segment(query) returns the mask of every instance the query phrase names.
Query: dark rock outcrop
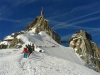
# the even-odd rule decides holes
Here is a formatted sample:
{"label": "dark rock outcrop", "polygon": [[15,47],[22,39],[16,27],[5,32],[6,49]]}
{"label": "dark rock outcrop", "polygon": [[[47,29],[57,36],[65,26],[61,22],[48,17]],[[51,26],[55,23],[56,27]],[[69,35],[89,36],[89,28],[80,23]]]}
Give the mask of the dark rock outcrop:
{"label": "dark rock outcrop", "polygon": [[11,42],[9,48],[21,48],[23,43],[20,39],[14,38]]}

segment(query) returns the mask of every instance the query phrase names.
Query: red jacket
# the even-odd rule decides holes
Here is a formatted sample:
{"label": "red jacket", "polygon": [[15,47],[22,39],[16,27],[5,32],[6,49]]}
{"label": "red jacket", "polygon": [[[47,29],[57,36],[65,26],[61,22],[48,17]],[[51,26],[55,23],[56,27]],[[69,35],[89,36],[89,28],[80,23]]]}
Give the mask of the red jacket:
{"label": "red jacket", "polygon": [[27,48],[24,48],[23,52],[25,53],[28,52]]}

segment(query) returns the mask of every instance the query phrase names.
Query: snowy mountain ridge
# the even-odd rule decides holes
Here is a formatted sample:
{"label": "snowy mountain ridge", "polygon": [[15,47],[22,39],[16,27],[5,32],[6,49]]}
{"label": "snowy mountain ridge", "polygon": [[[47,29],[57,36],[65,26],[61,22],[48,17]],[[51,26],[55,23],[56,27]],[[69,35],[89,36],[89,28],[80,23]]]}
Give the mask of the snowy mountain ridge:
{"label": "snowy mountain ridge", "polygon": [[[73,49],[69,47],[65,47],[55,42],[49,35],[44,32],[43,31],[38,34],[34,34],[34,32],[32,31],[28,32],[24,33],[26,34],[21,34],[17,36],[18,40],[19,38],[21,39],[23,43],[22,48],[18,49],[1,49],[0,52],[0,75],[100,75],[100,74],[91,69],[87,67],[85,63],[76,55]],[[29,43],[34,43],[35,45],[35,51],[31,54],[29,58],[23,58],[23,52],[22,54],[23,48],[26,44],[31,44]],[[43,50],[42,54],[41,52],[40,54],[39,50]]]}
{"label": "snowy mountain ridge", "polygon": [[28,32],[34,32],[32,33],[37,34],[42,31],[43,31],[50,36],[52,36],[50,37],[58,43],[61,43],[61,39],[59,35],[53,30],[51,28],[49,25],[49,21],[44,18],[44,15],[39,15],[41,16],[37,16],[35,20],[34,20],[28,25],[24,31],[16,32],[17,33],[12,33],[12,34],[5,37],[2,41],[1,43],[0,41],[0,49],[9,48],[21,48],[23,44],[23,41],[22,40],[17,38],[18,35],[24,34]]}

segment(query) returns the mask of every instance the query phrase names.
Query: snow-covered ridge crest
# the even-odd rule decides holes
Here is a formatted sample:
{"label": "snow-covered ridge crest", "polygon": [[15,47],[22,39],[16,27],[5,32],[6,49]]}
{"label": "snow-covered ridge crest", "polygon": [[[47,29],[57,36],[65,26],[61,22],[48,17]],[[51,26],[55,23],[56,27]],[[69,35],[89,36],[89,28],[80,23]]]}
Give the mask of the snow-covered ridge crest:
{"label": "snow-covered ridge crest", "polygon": [[[12,33],[11,35],[6,36],[0,44],[0,48],[2,49],[3,48],[20,48],[23,46],[21,45],[25,43],[23,42],[24,40],[23,41],[19,38],[16,37],[22,34],[26,34],[27,35],[26,33],[30,32],[31,33],[38,34],[42,31],[43,31],[47,34],[54,40],[58,43],[61,43],[60,37],[54,30],[53,31],[49,25],[48,20],[45,19],[43,15],[40,16],[37,16],[35,20],[28,25],[25,30],[26,31],[21,31],[16,33]],[[6,44],[4,42],[5,40]]]}
{"label": "snow-covered ridge crest", "polygon": [[[32,30],[29,31],[21,31],[21,32],[13,33],[10,35],[9,36],[6,36],[4,40],[0,42],[0,45],[3,45],[4,46],[4,48],[22,48],[25,44],[32,44],[32,43],[35,43],[37,46],[46,46],[47,44],[50,43],[48,46],[50,45],[50,46],[53,46],[54,44],[57,44],[56,41],[53,40],[46,32],[42,31],[37,34],[35,33],[35,28],[33,28]],[[53,42],[51,43],[50,40],[53,40]],[[40,42],[40,44],[37,44],[37,42]],[[45,44],[44,42],[46,42]],[[53,43],[53,44],[52,44]]]}

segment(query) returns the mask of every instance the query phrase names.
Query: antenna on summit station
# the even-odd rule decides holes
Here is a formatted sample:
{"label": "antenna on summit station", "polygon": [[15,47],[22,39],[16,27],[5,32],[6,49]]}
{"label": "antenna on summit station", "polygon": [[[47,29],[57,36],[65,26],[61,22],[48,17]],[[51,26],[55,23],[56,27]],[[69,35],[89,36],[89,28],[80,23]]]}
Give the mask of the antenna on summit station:
{"label": "antenna on summit station", "polygon": [[44,13],[43,8],[42,6],[41,15],[42,16],[44,16]]}

